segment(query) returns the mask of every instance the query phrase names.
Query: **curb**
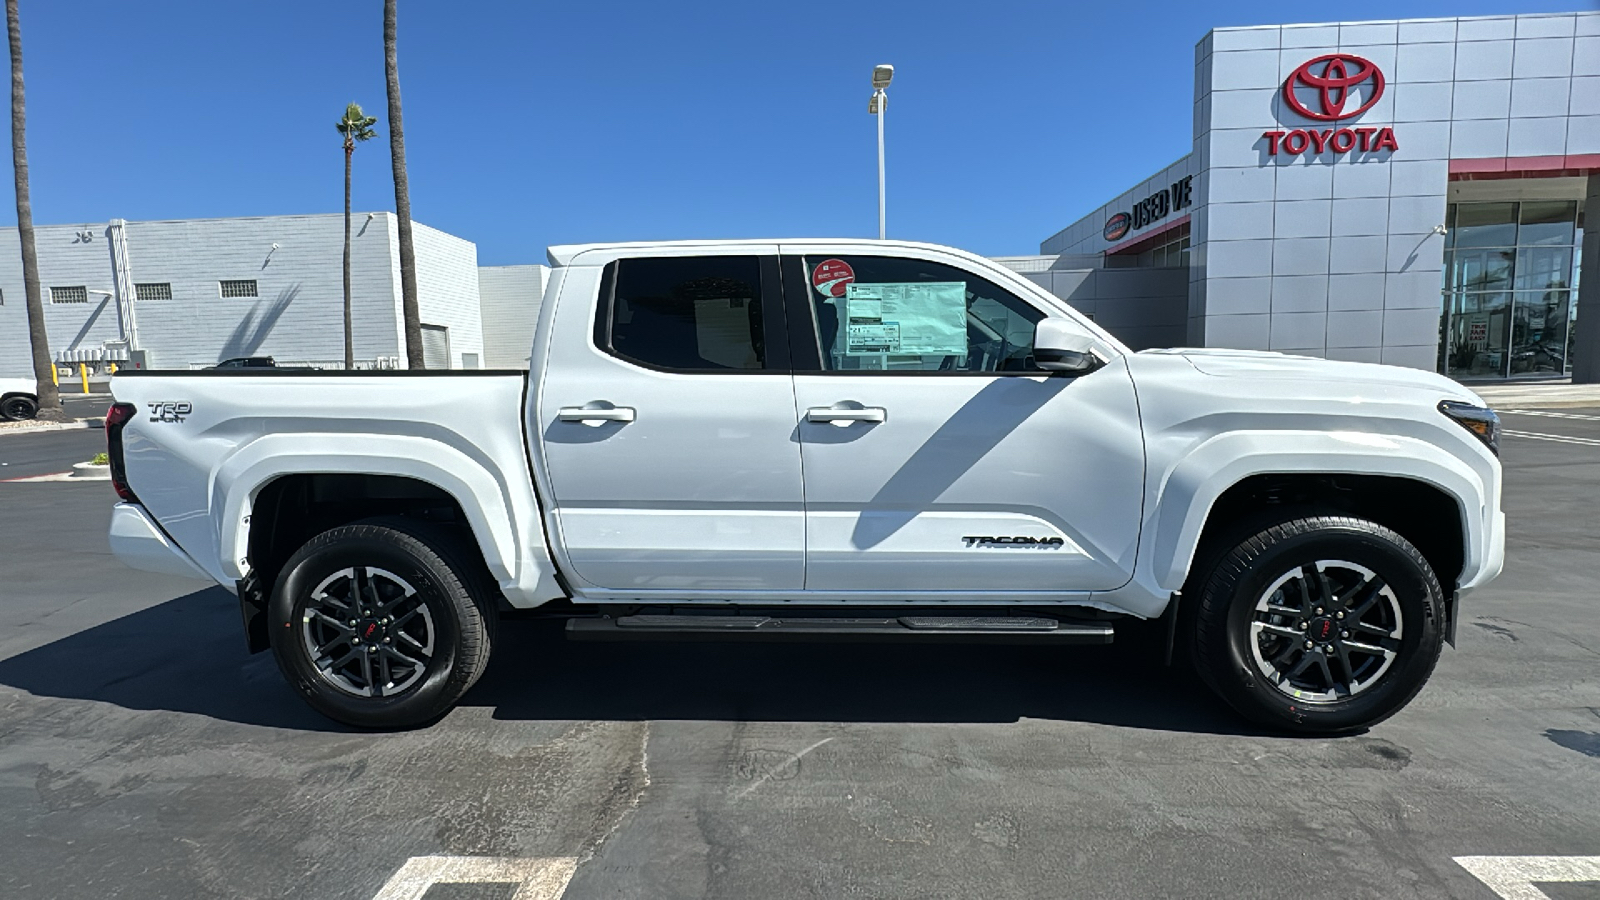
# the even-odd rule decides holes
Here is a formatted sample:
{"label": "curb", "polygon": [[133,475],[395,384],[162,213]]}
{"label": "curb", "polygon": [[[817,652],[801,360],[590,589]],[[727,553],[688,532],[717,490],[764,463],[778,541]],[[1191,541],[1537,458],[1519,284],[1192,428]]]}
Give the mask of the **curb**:
{"label": "curb", "polygon": [[46,423],[16,427],[6,427],[0,428],[0,436],[58,431],[81,430],[103,428],[104,419],[97,418],[86,418],[64,423]]}

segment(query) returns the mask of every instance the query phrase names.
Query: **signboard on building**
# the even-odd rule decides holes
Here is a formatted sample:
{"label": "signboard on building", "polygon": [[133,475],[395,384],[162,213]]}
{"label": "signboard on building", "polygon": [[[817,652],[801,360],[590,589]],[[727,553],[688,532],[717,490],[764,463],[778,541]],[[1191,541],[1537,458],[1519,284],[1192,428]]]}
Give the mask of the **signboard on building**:
{"label": "signboard on building", "polygon": [[[1366,58],[1347,53],[1332,53],[1315,57],[1298,66],[1284,81],[1282,95],[1285,107],[1302,117],[1320,122],[1337,122],[1353,118],[1373,108],[1385,92],[1386,80],[1381,68]],[[1267,154],[1297,156],[1310,151],[1314,156],[1330,152],[1336,155],[1357,151],[1366,153],[1399,150],[1393,127],[1359,126],[1265,131],[1262,136],[1267,142]]]}

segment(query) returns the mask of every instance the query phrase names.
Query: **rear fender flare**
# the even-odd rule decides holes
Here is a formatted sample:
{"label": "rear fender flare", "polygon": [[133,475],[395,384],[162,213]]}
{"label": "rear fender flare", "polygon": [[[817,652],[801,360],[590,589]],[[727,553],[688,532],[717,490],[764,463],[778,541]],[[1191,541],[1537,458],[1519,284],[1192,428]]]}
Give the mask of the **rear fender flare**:
{"label": "rear fender flare", "polygon": [[460,506],[492,577],[503,586],[514,584],[519,574],[520,548],[506,486],[490,471],[464,453],[438,441],[414,436],[371,434],[340,434],[340,447],[315,446],[326,443],[327,435],[275,434],[256,439],[238,450],[215,471],[210,488],[223,572],[230,579],[242,579],[247,571],[249,520],[255,499],[266,485],[280,477],[299,474],[340,474],[383,475],[410,478],[433,485],[451,495]]}

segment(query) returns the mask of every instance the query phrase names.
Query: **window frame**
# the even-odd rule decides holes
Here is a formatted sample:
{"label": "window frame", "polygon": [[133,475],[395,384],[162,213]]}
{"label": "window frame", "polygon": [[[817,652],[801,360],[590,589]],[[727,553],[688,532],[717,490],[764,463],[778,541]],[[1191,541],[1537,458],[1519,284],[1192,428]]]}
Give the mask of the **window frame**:
{"label": "window frame", "polygon": [[[865,249],[834,252],[830,250],[797,248],[782,254],[782,269],[788,332],[791,337],[790,357],[795,375],[883,377],[1047,377],[1063,374],[1049,371],[980,371],[905,369],[900,370],[878,369],[829,369],[822,366],[822,348],[813,337],[818,334],[815,319],[816,313],[802,262],[805,256],[874,256],[924,262],[948,267],[989,283],[1041,315],[1041,319],[1066,317],[1029,300],[1022,294],[992,278],[952,261]],[[799,302],[787,302],[789,298],[800,298]]]}
{"label": "window frame", "polygon": [[[134,299],[138,302],[165,302],[173,299],[171,282],[145,282],[134,284]],[[143,288],[165,288],[165,297],[140,297]]]}
{"label": "window frame", "polygon": [[[260,295],[258,279],[251,278],[247,279],[240,278],[236,279],[218,279],[219,299],[231,300],[236,299],[259,299]],[[252,286],[252,293],[245,295],[230,295],[225,292],[224,285],[229,284],[247,284]]]}
{"label": "window frame", "polygon": [[[623,256],[612,260],[603,267],[596,298],[591,307],[593,311],[592,345],[598,352],[630,366],[666,374],[705,375],[792,375],[792,367],[782,280],[779,275],[778,258],[770,254],[756,253],[703,253],[705,254]],[[761,314],[765,356],[762,368],[680,368],[666,367],[625,355],[613,347],[611,338],[618,268],[624,263],[664,259],[682,260],[688,258],[753,258],[757,260],[759,274],[758,299]]]}
{"label": "window frame", "polygon": [[[54,285],[48,287],[50,297],[49,301],[51,305],[77,305],[90,303],[87,285]],[[56,293],[58,291],[73,291],[82,292],[82,299],[56,299]]]}

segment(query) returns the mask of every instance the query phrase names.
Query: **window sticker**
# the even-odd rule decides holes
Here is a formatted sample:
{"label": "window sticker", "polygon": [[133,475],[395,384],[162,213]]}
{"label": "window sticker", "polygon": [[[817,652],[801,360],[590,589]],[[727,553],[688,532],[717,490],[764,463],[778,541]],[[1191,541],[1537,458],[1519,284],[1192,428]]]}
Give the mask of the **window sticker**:
{"label": "window sticker", "polygon": [[855,356],[887,353],[905,355],[964,355],[968,352],[966,282],[917,282],[909,283],[848,284],[845,291],[846,355]]}
{"label": "window sticker", "polygon": [[854,271],[848,263],[839,259],[829,259],[819,262],[813,270],[811,278],[814,288],[825,297],[837,298],[845,296],[846,287],[855,280]]}

